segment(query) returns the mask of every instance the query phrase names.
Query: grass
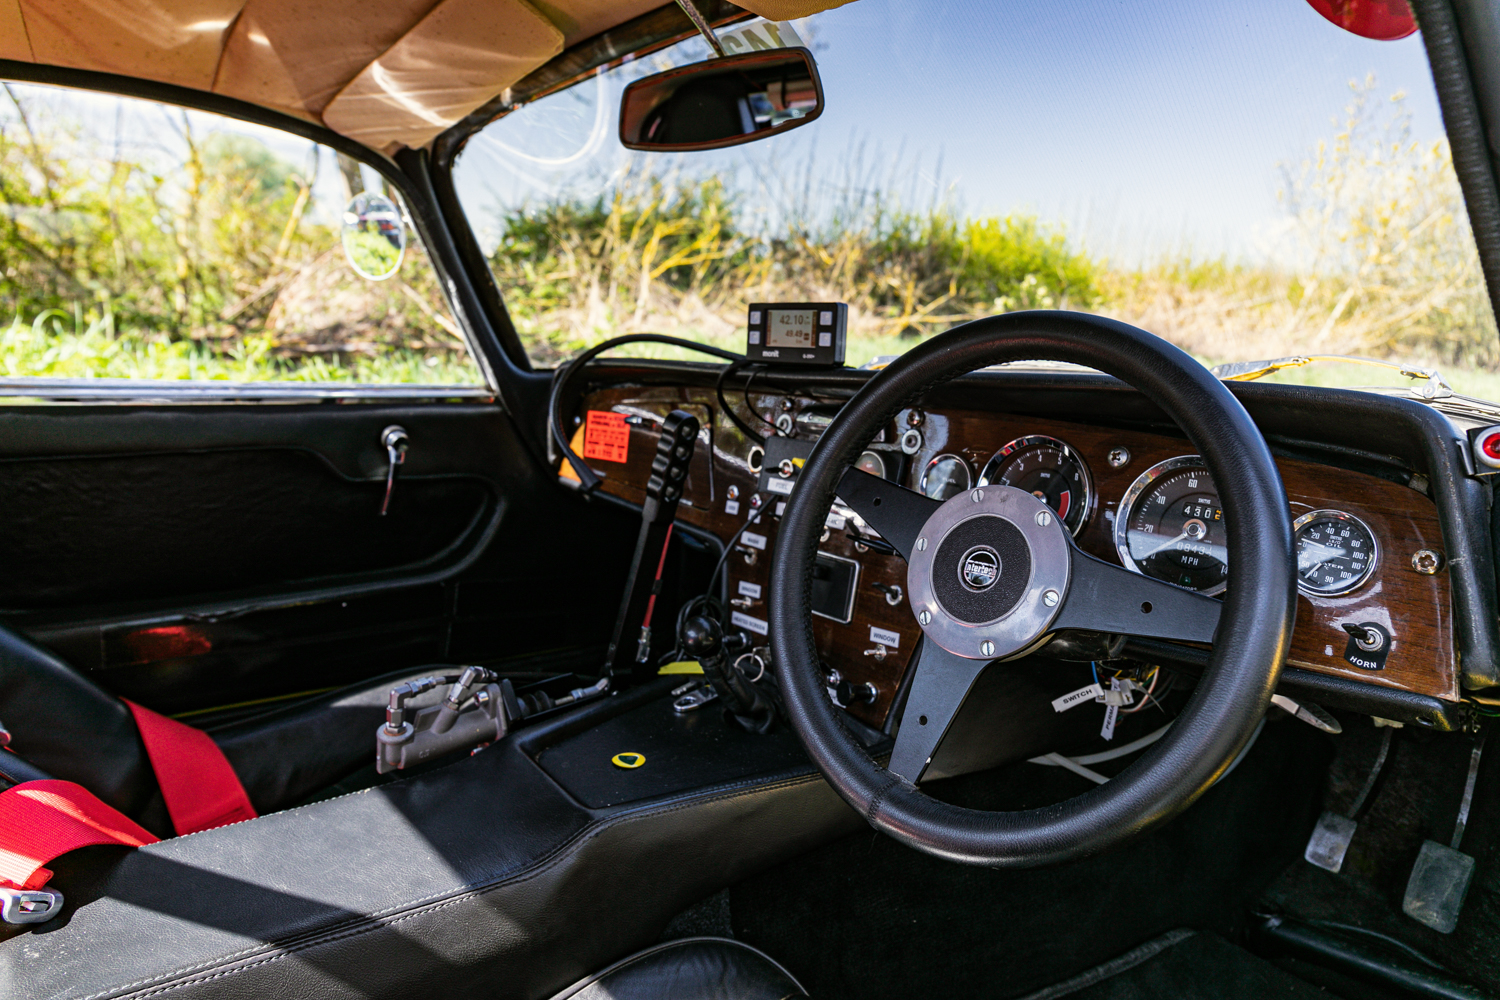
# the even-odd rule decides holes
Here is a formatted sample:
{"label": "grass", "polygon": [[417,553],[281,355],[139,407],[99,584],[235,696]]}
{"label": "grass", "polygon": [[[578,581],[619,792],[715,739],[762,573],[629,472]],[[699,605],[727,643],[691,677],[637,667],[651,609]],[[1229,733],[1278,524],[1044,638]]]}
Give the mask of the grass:
{"label": "grass", "polygon": [[323,356],[277,357],[275,340],[268,336],[246,337],[226,348],[215,349],[197,342],[130,330],[115,332],[107,318],[95,317],[89,323],[76,313],[48,309],[28,323],[18,317],[0,331],[0,377],[183,379],[252,382],[274,380],[303,382],[457,384],[475,384],[478,380],[466,354],[452,352],[436,353],[396,348],[371,356],[358,355],[339,360]]}

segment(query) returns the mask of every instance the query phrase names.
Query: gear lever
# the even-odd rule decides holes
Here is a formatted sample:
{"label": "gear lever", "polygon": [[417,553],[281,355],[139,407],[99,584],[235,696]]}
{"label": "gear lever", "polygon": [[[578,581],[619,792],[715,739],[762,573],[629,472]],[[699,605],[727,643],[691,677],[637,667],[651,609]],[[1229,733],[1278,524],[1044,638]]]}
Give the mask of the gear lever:
{"label": "gear lever", "polygon": [[748,731],[764,734],[774,725],[777,713],[771,700],[730,661],[730,656],[742,652],[747,643],[739,633],[725,637],[718,622],[708,616],[696,616],[683,623],[680,638],[683,649],[699,662],[705,675],[737,724]]}

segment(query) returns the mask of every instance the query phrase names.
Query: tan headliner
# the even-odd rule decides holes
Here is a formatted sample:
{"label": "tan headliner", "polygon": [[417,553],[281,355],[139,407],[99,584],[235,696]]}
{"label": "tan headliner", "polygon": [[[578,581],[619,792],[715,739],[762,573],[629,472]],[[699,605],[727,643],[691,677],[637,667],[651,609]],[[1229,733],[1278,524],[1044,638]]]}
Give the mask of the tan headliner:
{"label": "tan headliner", "polygon": [[[570,46],[662,5],[662,0],[17,0],[0,0],[0,58],[136,77],[224,95],[323,124],[373,148],[422,147],[453,123]],[[741,8],[778,20],[804,16],[851,0],[738,0]]]}

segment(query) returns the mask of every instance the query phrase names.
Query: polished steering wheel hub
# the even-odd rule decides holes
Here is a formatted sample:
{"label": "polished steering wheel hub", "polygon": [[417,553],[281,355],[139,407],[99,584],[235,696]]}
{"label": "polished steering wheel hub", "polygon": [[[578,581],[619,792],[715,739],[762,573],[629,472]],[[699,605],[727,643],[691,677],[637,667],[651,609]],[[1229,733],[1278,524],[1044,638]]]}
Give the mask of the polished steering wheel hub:
{"label": "polished steering wheel hub", "polygon": [[1071,564],[1067,531],[1050,507],[1030,493],[1013,487],[989,485],[956,496],[943,503],[924,524],[908,563],[908,591],[920,625],[929,639],[956,656],[978,659],[1002,658],[1024,652],[1044,636],[1057,615],[1069,583]]}

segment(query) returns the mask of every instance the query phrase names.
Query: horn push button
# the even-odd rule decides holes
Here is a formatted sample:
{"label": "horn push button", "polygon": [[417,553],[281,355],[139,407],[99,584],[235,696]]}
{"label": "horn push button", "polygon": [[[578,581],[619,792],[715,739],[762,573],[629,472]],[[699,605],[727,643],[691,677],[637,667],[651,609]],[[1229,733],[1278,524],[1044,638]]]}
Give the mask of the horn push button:
{"label": "horn push button", "polygon": [[1031,649],[1043,640],[1062,607],[1071,578],[1073,542],[1061,522],[1044,502],[1029,492],[1006,486],[986,485],[943,501],[929,516],[908,559],[907,596],[926,637],[954,655],[976,659],[1005,659]]}
{"label": "horn push button", "polygon": [[994,621],[1008,614],[1027,593],[1031,575],[1031,552],[1025,536],[1011,521],[993,514],[969,518],[956,525],[943,540],[933,558],[931,581],[935,597],[944,610],[958,621],[977,626]]}

